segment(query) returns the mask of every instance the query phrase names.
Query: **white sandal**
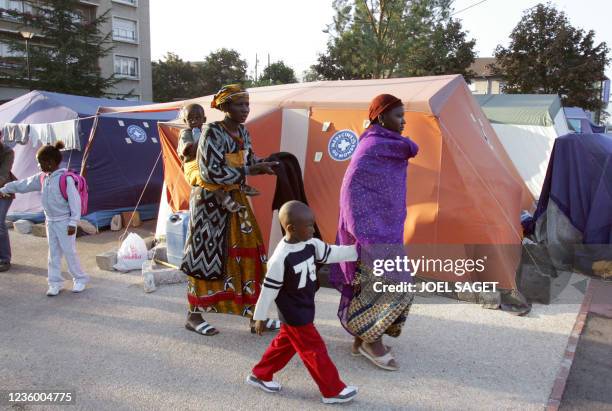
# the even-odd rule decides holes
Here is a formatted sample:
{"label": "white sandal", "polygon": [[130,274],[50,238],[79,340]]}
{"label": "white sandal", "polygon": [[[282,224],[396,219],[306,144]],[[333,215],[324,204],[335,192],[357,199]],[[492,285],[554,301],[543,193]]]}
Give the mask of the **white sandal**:
{"label": "white sandal", "polygon": [[198,334],[206,336],[213,336],[219,333],[215,328],[206,321],[204,320],[203,322],[195,326],[188,322],[185,324],[185,328]]}
{"label": "white sandal", "polygon": [[[355,357],[359,357],[363,355],[361,354],[358,349],[356,353],[353,349],[353,347],[351,347],[351,356]],[[390,353],[392,348],[391,346],[385,345],[384,344],[385,350],[386,348],[387,353]]]}
{"label": "white sandal", "polygon": [[378,367],[385,370],[392,371],[398,371],[400,367],[388,365],[394,359],[393,355],[389,352],[382,356],[377,357],[372,354],[368,352],[360,345],[358,351],[373,364]]}

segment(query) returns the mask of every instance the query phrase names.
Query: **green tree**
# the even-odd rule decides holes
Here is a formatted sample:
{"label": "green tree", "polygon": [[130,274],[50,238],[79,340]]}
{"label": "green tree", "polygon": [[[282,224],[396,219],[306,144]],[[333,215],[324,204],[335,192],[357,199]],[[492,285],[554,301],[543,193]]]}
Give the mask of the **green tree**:
{"label": "green tree", "polygon": [[159,102],[178,100],[192,98],[204,95],[203,86],[203,82],[199,71],[195,65],[189,62],[185,62],[175,54],[168,52],[163,59],[152,63],[152,77],[154,101]]}
{"label": "green tree", "polygon": [[302,76],[302,81],[305,82],[311,82],[323,80],[324,78],[323,79],[316,70],[314,70],[312,66],[308,69],[303,71]]}
{"label": "green tree", "polygon": [[425,2],[420,5],[414,2],[411,11],[413,18],[409,19],[412,28],[409,32],[415,33],[407,46],[397,72],[402,76],[420,76],[454,74],[462,74],[467,80],[475,75],[469,68],[476,58],[474,50],[475,40],[466,40],[467,33],[463,31],[460,21],[451,18],[450,2],[444,1],[438,4],[437,8]]}
{"label": "green tree", "polygon": [[474,40],[466,41],[466,35],[459,22],[451,17],[452,0],[335,0],[333,6],[336,12],[333,23],[326,29],[330,35],[326,53],[320,55],[317,64],[312,66],[312,70],[317,73],[320,79],[345,79],[384,78],[415,75],[462,74],[468,78],[471,74],[467,69],[474,60]]}
{"label": "green tree", "polygon": [[604,70],[610,60],[608,56],[609,49],[604,41],[595,45],[595,33],[591,30],[587,32],[572,26],[565,14],[549,4],[540,4],[525,11],[522,18],[510,35],[510,45],[506,48],[499,45],[495,51],[496,63],[492,66],[493,70],[503,77],[506,83],[505,93],[559,94],[565,106],[578,106],[591,111],[598,111],[602,109],[602,103],[600,97],[600,83],[604,76]]}
{"label": "green tree", "polygon": [[310,81],[333,80],[360,79],[371,78],[359,72],[358,69],[351,64],[350,57],[343,55],[342,48],[335,45],[333,41],[329,41],[327,52],[318,56],[317,64],[311,66],[308,77]]}
{"label": "green tree", "polygon": [[256,83],[256,85],[261,86],[296,83],[297,81],[294,70],[290,67],[286,65],[283,61],[279,61],[271,64],[265,68],[263,72],[260,77]]}
{"label": "green tree", "polygon": [[230,49],[223,48],[209,54],[202,63],[197,63],[198,70],[199,74],[202,79],[202,95],[214,94],[224,85],[235,83],[245,83],[247,80],[247,62],[243,60],[238,52]]}
{"label": "green tree", "polygon": [[[13,18],[21,23],[21,30],[36,33],[35,41],[29,47],[29,63],[32,82],[28,79],[25,58],[20,58],[22,64],[3,65],[3,81],[15,86],[89,96],[101,96],[118,81],[112,76],[106,78],[101,75],[99,60],[110,53],[112,46],[109,40],[111,33],[103,33],[100,26],[108,20],[108,12],[92,20],[85,19],[78,12],[79,0],[42,0],[35,2],[26,0],[27,12],[9,11]],[[23,39],[4,34],[3,41],[9,44],[11,51],[17,56],[25,56],[26,48]]]}

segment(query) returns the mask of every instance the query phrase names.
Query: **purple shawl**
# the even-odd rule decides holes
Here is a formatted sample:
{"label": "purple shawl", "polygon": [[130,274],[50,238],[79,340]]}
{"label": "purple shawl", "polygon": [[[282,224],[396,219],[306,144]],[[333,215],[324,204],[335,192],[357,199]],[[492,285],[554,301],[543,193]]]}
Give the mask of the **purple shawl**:
{"label": "purple shawl", "polygon": [[[408,160],[419,152],[417,144],[395,132],[374,124],[364,132],[344,176],[340,193],[340,213],[336,244],[343,245],[357,244],[358,249],[371,245],[403,244],[404,223],[406,216],[406,184]],[[347,305],[352,297],[352,284],[355,274],[357,263],[344,263],[332,265],[330,273],[330,283],[343,294],[339,314],[342,320],[343,303]]]}

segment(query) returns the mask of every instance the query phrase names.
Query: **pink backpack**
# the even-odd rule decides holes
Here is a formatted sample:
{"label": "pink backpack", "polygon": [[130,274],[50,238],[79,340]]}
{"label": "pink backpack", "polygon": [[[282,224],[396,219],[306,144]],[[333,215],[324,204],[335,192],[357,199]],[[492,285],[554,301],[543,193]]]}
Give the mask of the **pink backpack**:
{"label": "pink backpack", "polygon": [[[71,177],[75,184],[77,190],[81,199],[81,215],[83,216],[87,214],[88,208],[88,186],[85,178],[79,174],[71,170],[67,170],[60,178],[60,191],[64,199],[68,200],[67,187],[67,177]],[[40,182],[42,187],[46,174],[42,173],[40,176]]]}
{"label": "pink backpack", "polygon": [[67,170],[60,178],[60,190],[63,197],[68,201],[67,186],[66,181],[67,177],[71,177],[75,184],[77,190],[81,199],[81,215],[83,216],[87,214],[88,208],[88,187],[87,182],[85,178],[79,174],[71,170]]}

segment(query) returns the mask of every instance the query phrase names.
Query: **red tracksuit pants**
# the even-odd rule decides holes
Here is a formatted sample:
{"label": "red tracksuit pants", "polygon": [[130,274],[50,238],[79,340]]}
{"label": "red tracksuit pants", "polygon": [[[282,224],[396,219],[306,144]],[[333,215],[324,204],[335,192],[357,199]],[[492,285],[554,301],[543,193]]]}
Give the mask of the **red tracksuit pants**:
{"label": "red tracksuit pants", "polygon": [[284,368],[294,355],[297,352],[313,378],[317,384],[322,395],[327,398],[337,396],[346,386],[341,380],[334,364],[329,356],[324,342],[314,325],[310,324],[299,326],[291,326],[283,323],[278,334],[271,342],[259,363],[251,370],[254,376],[264,381],[271,381],[274,374]]}

